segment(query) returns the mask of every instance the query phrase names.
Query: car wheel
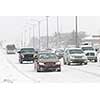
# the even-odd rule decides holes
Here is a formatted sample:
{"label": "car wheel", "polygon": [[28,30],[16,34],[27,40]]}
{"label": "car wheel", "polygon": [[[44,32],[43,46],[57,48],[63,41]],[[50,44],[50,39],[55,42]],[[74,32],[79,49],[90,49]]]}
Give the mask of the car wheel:
{"label": "car wheel", "polygon": [[95,62],[97,62],[97,59],[95,59]]}
{"label": "car wheel", "polygon": [[68,61],[67,64],[68,65],[72,64]]}
{"label": "car wheel", "polygon": [[24,62],[20,59],[19,61],[21,65],[23,63]]}
{"label": "car wheel", "polygon": [[87,65],[87,62],[86,62],[83,64]]}
{"label": "car wheel", "polygon": [[40,70],[38,66],[37,68],[37,72],[40,72]]}
{"label": "car wheel", "polygon": [[61,68],[57,70],[57,72],[61,72]]}
{"label": "car wheel", "polygon": [[63,58],[64,65],[66,65],[65,59]]}
{"label": "car wheel", "polygon": [[37,72],[43,72],[43,68],[41,67],[37,67]]}
{"label": "car wheel", "polygon": [[83,63],[80,63],[81,66]]}

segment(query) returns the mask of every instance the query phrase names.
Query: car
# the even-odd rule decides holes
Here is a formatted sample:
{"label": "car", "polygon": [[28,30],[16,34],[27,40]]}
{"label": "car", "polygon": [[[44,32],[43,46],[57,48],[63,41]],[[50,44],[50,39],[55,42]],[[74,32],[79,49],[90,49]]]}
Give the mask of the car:
{"label": "car", "polygon": [[88,46],[81,46],[82,51],[83,50],[87,57],[89,61],[92,61],[97,62],[97,52],[92,46],[86,45]]}
{"label": "car", "polygon": [[33,48],[22,48],[22,50],[21,48],[19,52],[18,50],[19,56],[19,61],[21,64],[25,61],[33,61],[34,63],[35,58],[34,57],[35,53],[35,49]]}
{"label": "car", "polygon": [[61,64],[58,58],[55,53],[47,52],[40,52],[38,55],[37,60],[35,60],[34,67],[37,72],[50,71],[56,71],[60,72],[61,70]]}
{"label": "car", "polygon": [[72,63],[80,63],[82,66],[83,62],[86,66],[88,62],[88,60],[85,54],[82,50],[81,48],[68,48],[66,49],[65,49],[63,58],[64,64],[70,65]]}
{"label": "car", "polygon": [[16,48],[14,44],[10,44],[6,45],[6,53],[9,54],[15,54],[16,52]]}
{"label": "car", "polygon": [[55,50],[55,53],[60,60],[62,58],[64,53],[64,49],[59,49]]}

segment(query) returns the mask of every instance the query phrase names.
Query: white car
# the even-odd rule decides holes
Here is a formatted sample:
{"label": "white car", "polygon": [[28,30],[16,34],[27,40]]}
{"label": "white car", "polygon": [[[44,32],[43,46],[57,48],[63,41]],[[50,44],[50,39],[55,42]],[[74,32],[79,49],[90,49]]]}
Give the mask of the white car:
{"label": "white car", "polygon": [[66,64],[70,65],[72,63],[78,63],[83,64],[84,62],[85,66],[88,62],[88,60],[85,54],[82,50],[81,48],[68,48],[66,49],[65,49],[63,58],[64,62],[64,64]]}
{"label": "white car", "polygon": [[90,61],[94,60],[94,62],[97,62],[97,53],[95,49],[91,46],[82,46],[81,48],[84,52],[86,55],[89,61],[90,59]]}

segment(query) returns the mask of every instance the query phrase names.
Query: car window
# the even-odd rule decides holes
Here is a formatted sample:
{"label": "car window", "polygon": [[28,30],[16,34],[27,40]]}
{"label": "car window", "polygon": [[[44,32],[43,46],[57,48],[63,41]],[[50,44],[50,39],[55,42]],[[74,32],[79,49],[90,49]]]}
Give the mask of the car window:
{"label": "car window", "polygon": [[69,53],[72,54],[82,54],[84,52],[82,50],[72,49],[74,50],[69,50]]}
{"label": "car window", "polygon": [[84,51],[89,50],[94,50],[94,48],[92,47],[82,47],[83,52]]}
{"label": "car window", "polygon": [[7,50],[15,50],[15,48],[16,50],[15,45],[8,45],[6,46]]}
{"label": "car window", "polygon": [[22,49],[21,51],[22,53],[31,52],[35,52],[35,50],[34,49],[26,48],[27,49]]}
{"label": "car window", "polygon": [[57,58],[55,54],[49,53],[42,53],[44,54],[40,54],[39,57],[41,59],[56,59]]}

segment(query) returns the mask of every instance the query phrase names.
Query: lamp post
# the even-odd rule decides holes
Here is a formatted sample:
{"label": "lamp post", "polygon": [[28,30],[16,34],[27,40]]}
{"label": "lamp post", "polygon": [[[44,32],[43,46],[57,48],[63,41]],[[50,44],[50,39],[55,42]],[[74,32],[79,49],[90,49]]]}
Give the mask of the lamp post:
{"label": "lamp post", "polygon": [[78,31],[77,22],[78,24],[77,19],[78,19],[76,15],[75,18],[75,26],[76,30],[75,34],[76,32],[75,37],[76,47],[79,47],[78,42]]}
{"label": "lamp post", "polygon": [[49,46],[48,47],[49,43],[48,45],[49,41],[48,32],[48,17],[50,16],[46,16],[46,24],[47,28],[46,26],[47,32],[47,49]]}
{"label": "lamp post", "polygon": [[59,16],[57,16],[57,28],[58,40],[58,45],[60,48],[60,37],[59,26]]}
{"label": "lamp post", "polygon": [[41,29],[40,31],[41,27],[41,22],[45,20],[38,20],[32,19],[30,20],[34,21],[38,23],[38,27],[39,39],[39,50],[41,47],[40,41],[41,42],[40,38],[41,34]]}
{"label": "lamp post", "polygon": [[36,24],[32,23],[34,24],[26,23],[27,25],[31,25],[31,27],[30,26],[29,29],[29,40],[30,42],[30,38],[31,34],[30,36],[31,30],[31,29],[32,26],[32,30],[33,36],[32,34],[33,38],[33,42],[32,40],[33,43],[32,44],[34,49],[35,45],[35,39],[34,41],[35,37],[35,27],[34,29],[35,25]]}
{"label": "lamp post", "polygon": [[32,25],[33,27],[33,49],[35,46],[35,39],[34,41],[35,37],[34,35],[35,33],[34,28],[34,24]]}

